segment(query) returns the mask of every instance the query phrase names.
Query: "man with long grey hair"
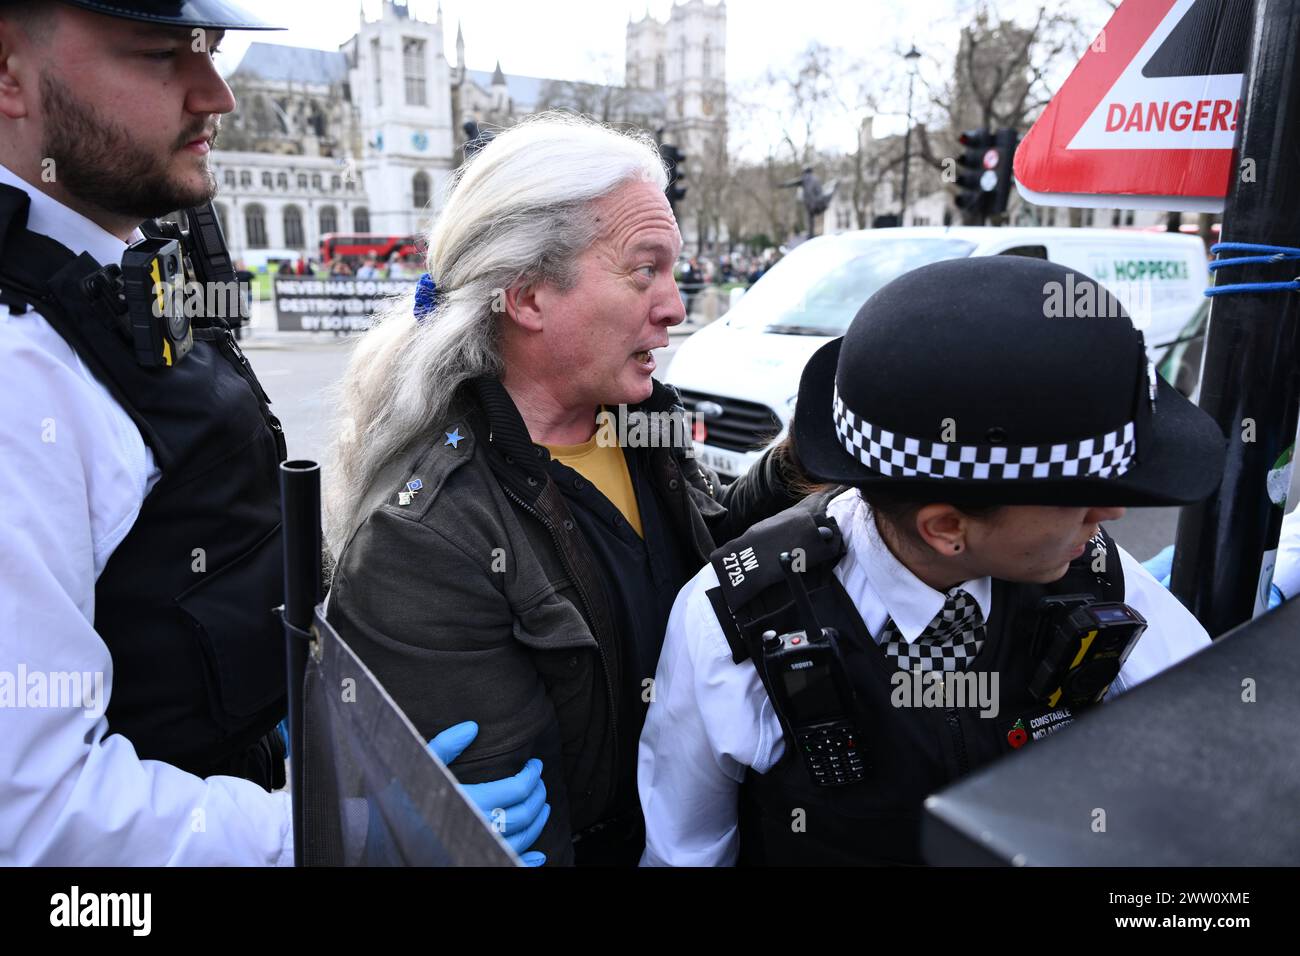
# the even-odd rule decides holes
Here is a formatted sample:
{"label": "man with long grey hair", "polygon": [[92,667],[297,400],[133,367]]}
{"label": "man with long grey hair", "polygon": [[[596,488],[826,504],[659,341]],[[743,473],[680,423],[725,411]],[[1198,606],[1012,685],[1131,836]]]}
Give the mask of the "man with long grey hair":
{"label": "man with long grey hair", "polygon": [[[508,777],[538,758],[551,812],[534,845],[550,863],[635,863],[644,841],[635,785],[636,746],[673,597],[721,541],[790,504],[785,453],[771,453],[725,491],[694,459],[681,425],[685,420],[675,392],[652,379],[654,350],[668,345],[668,329],[685,318],[672,270],[682,242],[664,191],[666,174],[652,141],[572,116],[544,113],[500,134],[459,171],[429,239],[428,272],[415,295],[397,303],[360,342],[345,377],[341,421],[326,489],[329,542],[338,559],[328,616],[423,733],[435,734],[464,721],[473,741],[452,767],[464,783]],[[536,817],[532,797],[492,815],[497,824]]]}

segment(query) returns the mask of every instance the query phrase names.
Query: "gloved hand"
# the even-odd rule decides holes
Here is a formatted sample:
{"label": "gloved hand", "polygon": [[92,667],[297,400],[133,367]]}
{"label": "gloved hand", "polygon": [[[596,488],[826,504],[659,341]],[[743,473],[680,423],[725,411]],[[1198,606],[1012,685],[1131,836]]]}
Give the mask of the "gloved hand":
{"label": "gloved hand", "polygon": [[[1156,555],[1142,564],[1165,588],[1169,588],[1174,554],[1174,544],[1165,548]],[[1276,584],[1271,584],[1268,609],[1276,608],[1286,599]]]}
{"label": "gloved hand", "polygon": [[1154,556],[1143,563],[1143,567],[1158,581],[1168,589],[1174,554],[1174,545],[1169,545]]}
{"label": "gloved hand", "polygon": [[[537,840],[550,815],[550,804],[545,802],[546,790],[541,776],[542,762],[535,758],[529,760],[521,771],[514,776],[483,783],[461,785],[471,801],[528,866],[541,866],[547,857],[539,851],[523,852]],[[428,749],[449,766],[470,745],[477,735],[479,727],[474,721],[464,721],[443,731],[428,743]]]}

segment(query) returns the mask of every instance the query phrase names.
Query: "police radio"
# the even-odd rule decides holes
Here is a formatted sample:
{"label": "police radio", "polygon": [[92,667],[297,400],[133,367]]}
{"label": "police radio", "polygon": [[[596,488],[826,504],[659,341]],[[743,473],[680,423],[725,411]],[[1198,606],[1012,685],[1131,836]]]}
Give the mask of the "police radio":
{"label": "police radio", "polygon": [[1037,623],[1032,653],[1040,661],[1027,689],[1036,699],[1053,707],[1063,703],[1074,712],[1100,702],[1147,626],[1145,618],[1124,603],[1099,601],[1089,594],[1044,597],[1039,603]]}
{"label": "police radio", "polygon": [[[227,326],[242,321],[246,310],[215,210],[211,202],[183,212],[189,229],[182,229],[177,223],[149,220],[140,225],[145,238],[128,246],[120,265],[109,265],[83,280],[86,291],[93,297],[105,300],[115,314],[119,330],[132,345],[138,364],[148,367],[173,367],[191,351],[194,339],[186,283],[196,283],[205,306],[212,301],[226,301],[228,316],[205,316],[208,320],[224,318]],[[232,293],[223,300],[215,300],[212,294],[224,287]]]}
{"label": "police radio", "polygon": [[780,562],[792,593],[802,629],[782,634],[770,629],[761,635],[762,659],[769,689],[778,699],[773,703],[787,720],[814,785],[832,787],[855,783],[865,778],[867,766],[851,716],[853,712],[853,694],[838,647],[837,631],[819,626],[809,596],[798,573],[793,570],[790,552],[780,554]]}

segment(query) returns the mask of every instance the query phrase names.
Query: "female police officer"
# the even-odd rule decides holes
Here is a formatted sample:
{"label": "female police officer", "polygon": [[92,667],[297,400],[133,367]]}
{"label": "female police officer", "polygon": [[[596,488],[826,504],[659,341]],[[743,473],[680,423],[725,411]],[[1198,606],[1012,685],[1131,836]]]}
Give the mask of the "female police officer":
{"label": "female police officer", "polygon": [[921,862],[918,833],[923,798],[959,775],[1069,724],[1081,684],[1043,665],[1048,644],[1073,639],[1042,599],[1070,593],[1109,608],[1121,636],[1107,661],[1089,656],[1086,639],[1070,648],[1096,667],[1083,689],[1094,699],[1123,691],[1209,643],[1199,623],[1099,527],[1131,505],[1185,504],[1204,498],[1219,482],[1225,440],[1210,418],[1153,375],[1140,336],[1115,300],[1090,279],[1046,261],[1006,257],[940,262],[909,273],[884,287],[863,306],[845,336],[819,349],[803,373],[792,434],[808,475],[834,486],[726,544],[680,594],[673,608],[640,747],[639,788],[649,834],[643,864]]}

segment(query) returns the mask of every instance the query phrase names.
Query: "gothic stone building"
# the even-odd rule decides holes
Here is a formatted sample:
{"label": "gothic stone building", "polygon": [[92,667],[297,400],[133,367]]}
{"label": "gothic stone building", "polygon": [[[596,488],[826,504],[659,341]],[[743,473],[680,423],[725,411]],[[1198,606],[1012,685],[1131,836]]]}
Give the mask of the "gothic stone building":
{"label": "gothic stone building", "polygon": [[[432,23],[413,16],[404,3],[385,0],[379,20],[359,19],[357,33],[336,52],[254,42],[228,80],[239,101],[235,113],[226,118],[211,163],[220,187],[216,205],[235,259],[318,256],[321,236],[333,232],[368,232],[400,236],[428,232],[450,175],[460,162],[464,120],[474,119],[487,128],[502,128],[539,109],[572,108],[613,124],[665,130],[665,139],[682,144],[693,167],[725,148],[725,4],[691,0],[674,6],[666,24],[647,17],[628,23],[626,80],[621,87],[504,74],[499,64],[493,73],[466,69],[463,36],[457,29],[455,65],[444,56],[444,26],[441,7]],[[682,228],[689,245],[695,234],[689,215]]]}

